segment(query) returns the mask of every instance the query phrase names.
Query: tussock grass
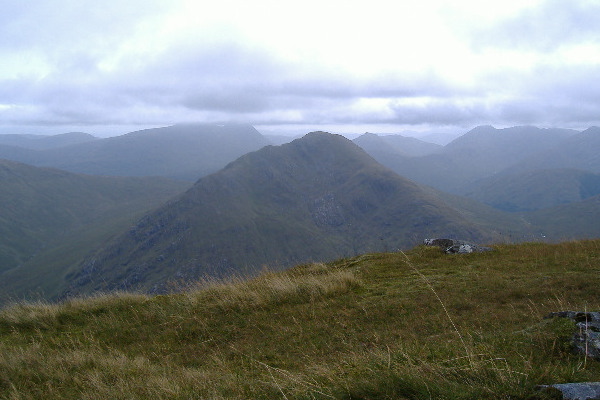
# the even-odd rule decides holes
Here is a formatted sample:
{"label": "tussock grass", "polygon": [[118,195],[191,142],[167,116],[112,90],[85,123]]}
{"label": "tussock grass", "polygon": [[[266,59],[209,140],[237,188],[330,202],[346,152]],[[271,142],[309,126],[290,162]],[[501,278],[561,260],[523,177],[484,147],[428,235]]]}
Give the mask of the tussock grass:
{"label": "tussock grass", "polygon": [[265,272],[257,278],[250,280],[240,277],[236,277],[225,280],[207,280],[197,283],[196,288],[187,292],[187,299],[193,303],[214,304],[223,308],[244,308],[261,306],[277,303],[303,303],[345,292],[361,286],[360,281],[351,270],[329,270],[325,264],[317,263],[298,268],[285,274],[269,272]]}
{"label": "tussock grass", "polygon": [[328,264],[309,264],[280,273],[265,272],[253,280],[201,281],[184,293],[162,296],[120,293],[66,301],[60,304],[17,304],[0,310],[0,399],[91,399],[102,398],[127,399],[278,399],[542,399],[534,389],[537,384],[600,380],[600,365],[571,353],[568,342],[573,327],[568,321],[542,318],[550,312],[567,309],[597,310],[600,306],[600,240],[552,244],[498,245],[491,253],[445,256],[435,248],[418,247],[406,253],[369,254]]}

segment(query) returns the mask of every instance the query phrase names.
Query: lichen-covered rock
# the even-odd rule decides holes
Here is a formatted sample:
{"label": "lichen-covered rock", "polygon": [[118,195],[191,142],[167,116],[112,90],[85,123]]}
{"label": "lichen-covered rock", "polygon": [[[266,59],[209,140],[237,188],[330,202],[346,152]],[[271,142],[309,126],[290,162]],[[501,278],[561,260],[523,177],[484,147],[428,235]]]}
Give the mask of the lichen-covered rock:
{"label": "lichen-covered rock", "polygon": [[425,239],[423,244],[430,246],[435,246],[439,247],[447,254],[464,254],[468,253],[489,251],[493,249],[489,247],[480,246],[475,244],[460,240],[443,238],[438,238],[434,239]]}
{"label": "lichen-covered rock", "polygon": [[600,382],[586,382],[584,383],[570,383],[546,385],[542,385],[538,386],[538,390],[547,391],[557,390],[561,392],[563,400],[600,400]]}
{"label": "lichen-covered rock", "polygon": [[586,355],[600,361],[600,312],[563,311],[550,313],[546,318],[553,318],[558,317],[563,318],[567,318],[573,321],[575,325],[575,331],[572,338],[572,344],[574,349],[577,353]]}

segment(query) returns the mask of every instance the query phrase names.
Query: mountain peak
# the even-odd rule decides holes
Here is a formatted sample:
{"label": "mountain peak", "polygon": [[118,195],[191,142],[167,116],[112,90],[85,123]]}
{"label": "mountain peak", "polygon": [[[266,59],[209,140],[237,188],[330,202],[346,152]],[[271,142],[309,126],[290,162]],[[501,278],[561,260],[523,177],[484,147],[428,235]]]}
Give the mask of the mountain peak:
{"label": "mountain peak", "polygon": [[196,279],[204,275],[220,276],[253,272],[264,266],[279,268],[310,261],[322,261],[363,252],[410,247],[428,236],[453,236],[469,240],[490,239],[489,233],[466,220],[464,216],[433,193],[383,167],[353,142],[343,136],[324,132],[313,132],[282,146],[267,146],[239,158],[222,170],[198,180],[191,189],[179,198],[143,218],[133,229],[122,235],[90,261],[95,266],[91,270],[83,265],[74,282],[74,290],[84,287],[86,291],[120,289],[136,287],[162,291],[170,279]]}
{"label": "mountain peak", "polygon": [[600,127],[594,126],[592,126],[582,132],[580,133],[585,134],[592,134],[596,135],[600,134]]}

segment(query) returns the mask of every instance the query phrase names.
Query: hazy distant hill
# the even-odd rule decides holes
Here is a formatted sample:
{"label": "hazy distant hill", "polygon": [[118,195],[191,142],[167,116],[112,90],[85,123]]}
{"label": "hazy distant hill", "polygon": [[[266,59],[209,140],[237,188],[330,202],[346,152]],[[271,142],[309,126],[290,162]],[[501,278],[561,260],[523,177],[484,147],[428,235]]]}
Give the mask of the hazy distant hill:
{"label": "hazy distant hill", "polygon": [[35,167],[6,160],[0,160],[0,293],[15,292],[16,288],[35,291],[37,287],[64,276],[64,270],[73,256],[84,254],[111,236],[114,231],[125,229],[135,216],[161,204],[169,198],[183,191],[189,185],[163,178],[114,178],[79,175],[53,169]]}
{"label": "hazy distant hill", "polygon": [[423,141],[436,144],[443,146],[447,145],[449,143],[462,135],[462,133],[430,133],[423,136],[419,136],[418,138]]}
{"label": "hazy distant hill", "polygon": [[89,134],[80,132],[72,132],[56,135],[41,135],[19,134],[0,134],[0,145],[6,145],[35,150],[43,150],[67,146],[69,145],[89,142],[99,139]]}
{"label": "hazy distant hill", "polygon": [[542,129],[534,127],[515,127],[503,129],[496,129],[490,126],[480,126],[463,135],[445,146],[438,152],[420,157],[399,157],[386,160],[385,165],[403,176],[448,192],[461,193],[462,187],[470,184],[475,181],[495,174],[539,152],[553,148],[578,132],[564,129]]}
{"label": "hazy distant hill", "polygon": [[234,272],[252,272],[264,266],[283,267],[313,260],[324,260],[371,251],[405,248],[421,242],[425,237],[447,236],[480,241],[497,240],[500,235],[474,223],[461,211],[449,206],[435,193],[399,176],[376,162],[355,144],[341,136],[315,132],[280,147],[270,146],[243,156],[219,172],[201,179],[177,201],[171,202],[140,220],[136,227],[116,238],[113,244],[89,259],[73,279],[73,292],[80,292],[135,287],[151,290],[163,288],[166,282],[200,277],[204,274],[225,275]]}
{"label": "hazy distant hill", "polygon": [[592,127],[578,134],[573,135],[563,142],[558,146],[553,147],[521,162],[510,168],[507,172],[516,172],[542,169],[561,168],[571,168],[600,173],[600,127]]}
{"label": "hazy distant hill", "polygon": [[398,155],[410,157],[417,156],[421,156],[434,153],[441,150],[443,146],[427,142],[411,137],[407,137],[400,135],[378,135],[371,133],[366,133],[352,140],[378,161],[383,162],[378,158],[382,157]]}
{"label": "hazy distant hill", "polygon": [[217,125],[213,124],[183,124],[168,127],[142,130],[115,137],[106,138],[68,146],[24,153],[0,152],[0,156],[37,166],[49,166],[73,172],[97,175],[128,176],[161,176],[189,180],[193,180],[218,170],[241,155],[258,149],[270,143],[250,125],[238,124]]}
{"label": "hazy distant hill", "polygon": [[537,170],[520,173],[498,175],[475,183],[470,189],[465,192],[465,196],[469,197],[505,211],[531,211],[569,203],[578,202],[590,197],[600,194],[600,174],[595,174],[590,172],[571,169],[552,169],[550,170]]}
{"label": "hazy distant hill", "polygon": [[600,238],[600,195],[596,195],[579,202],[548,208],[524,214],[525,219],[538,229],[539,236],[550,239],[554,241],[565,240],[591,238]]}
{"label": "hazy distant hill", "polygon": [[264,137],[268,140],[270,144],[275,145],[279,145],[283,144],[288,143],[298,138],[297,136],[276,135],[270,134],[263,134]]}

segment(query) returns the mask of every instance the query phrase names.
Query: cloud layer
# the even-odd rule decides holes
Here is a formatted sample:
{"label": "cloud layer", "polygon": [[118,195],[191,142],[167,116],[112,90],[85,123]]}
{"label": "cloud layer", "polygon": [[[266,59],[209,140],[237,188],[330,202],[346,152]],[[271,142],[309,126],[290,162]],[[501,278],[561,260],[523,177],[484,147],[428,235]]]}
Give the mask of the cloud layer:
{"label": "cloud layer", "polygon": [[277,1],[117,1],[96,2],[67,0],[39,1],[33,7],[25,2],[4,0],[0,24],[0,132],[33,130],[51,127],[57,132],[74,127],[96,132],[113,127],[146,127],[193,121],[244,121],[284,132],[287,126],[318,126],[330,130],[368,127],[374,130],[467,129],[479,124],[559,126],[580,128],[600,124],[600,27],[594,20],[600,13],[600,1],[565,1],[503,2],[492,6],[486,2],[427,0],[415,5],[392,1],[308,1],[292,5]]}

